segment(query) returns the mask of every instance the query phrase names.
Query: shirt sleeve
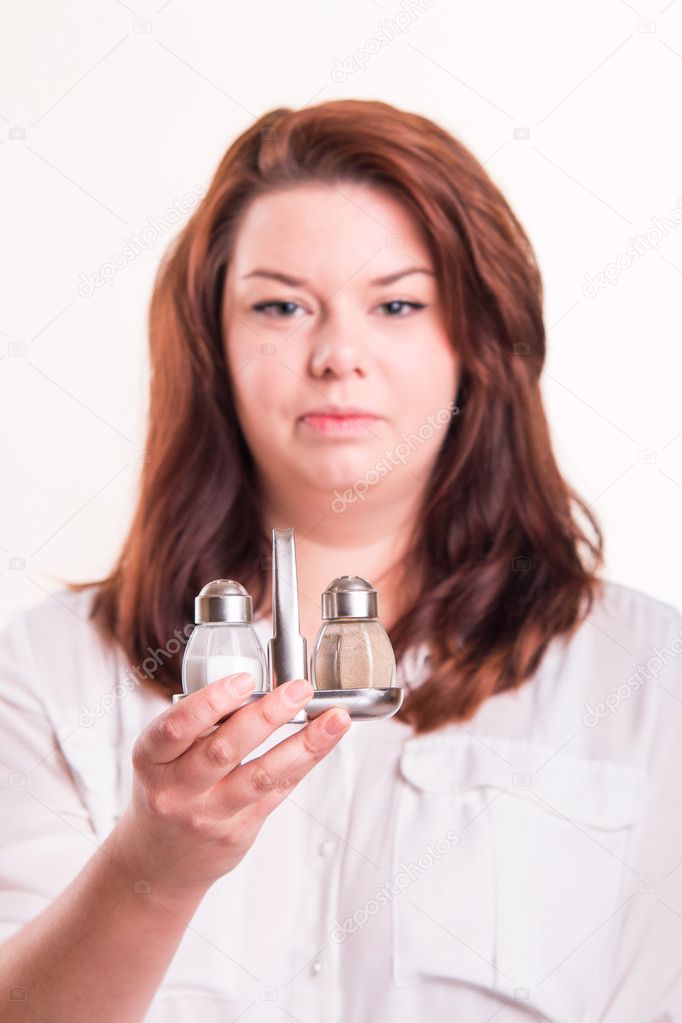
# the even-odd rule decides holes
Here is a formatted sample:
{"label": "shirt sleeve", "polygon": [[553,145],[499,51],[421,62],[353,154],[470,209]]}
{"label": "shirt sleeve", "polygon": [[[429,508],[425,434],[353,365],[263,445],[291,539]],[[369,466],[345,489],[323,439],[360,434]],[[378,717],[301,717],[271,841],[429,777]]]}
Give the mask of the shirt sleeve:
{"label": "shirt sleeve", "polygon": [[676,1023],[682,1019],[682,804],[680,789],[682,782],[682,617],[677,613],[667,628],[667,639],[659,646],[650,646],[649,676],[642,675],[647,698],[655,702],[654,726],[648,766],[648,787],[644,813],[637,825],[630,852],[626,857],[628,880],[617,910],[607,925],[612,930],[614,954],[608,983],[599,982],[605,1000],[594,1020],[601,1023]]}
{"label": "shirt sleeve", "polygon": [[71,881],[98,848],[90,818],[60,748],[62,736],[58,735],[41,698],[41,684],[58,684],[58,666],[53,680],[38,679],[32,654],[25,610],[12,613],[0,633],[0,836],[0,941],[4,941],[46,908]]}

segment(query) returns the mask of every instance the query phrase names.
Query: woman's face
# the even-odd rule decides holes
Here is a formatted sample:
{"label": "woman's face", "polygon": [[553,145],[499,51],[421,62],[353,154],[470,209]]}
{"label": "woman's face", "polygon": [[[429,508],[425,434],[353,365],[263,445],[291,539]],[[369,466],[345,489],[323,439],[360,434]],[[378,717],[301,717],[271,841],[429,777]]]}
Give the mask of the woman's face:
{"label": "woman's face", "polygon": [[[370,186],[344,183],[337,186],[305,184],[258,197],[244,211],[226,278],[223,307],[223,326],[228,366],[243,432],[269,494],[294,493],[319,498],[337,513],[358,502],[379,501],[424,486],[446,432],[458,382],[458,361],[446,332],[433,264],[425,242],[411,213],[388,193]],[[326,406],[338,415],[349,405],[369,413],[366,417],[342,419],[308,415]]]}

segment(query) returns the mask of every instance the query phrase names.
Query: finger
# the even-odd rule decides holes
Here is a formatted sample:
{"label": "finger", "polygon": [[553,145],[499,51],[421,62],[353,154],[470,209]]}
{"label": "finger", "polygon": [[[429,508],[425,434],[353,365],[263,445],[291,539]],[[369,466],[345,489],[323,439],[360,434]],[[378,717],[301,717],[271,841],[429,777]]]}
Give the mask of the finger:
{"label": "finger", "polygon": [[[289,722],[292,714],[311,700],[313,693],[312,685],[306,680],[291,680],[277,686],[270,692],[244,707],[207,737],[200,740],[177,761],[172,770],[172,779],[190,793],[203,792],[219,782],[237,766],[245,756],[258,746],[279,727]],[[296,695],[295,688],[297,682],[303,683],[300,695]]]}
{"label": "finger", "polygon": [[252,806],[255,821],[263,818],[290,793],[293,787],[322,759],[329,753],[350,727],[351,717],[344,708],[332,708],[260,756],[238,766],[212,791],[210,799],[215,812],[232,815]]}
{"label": "finger", "polygon": [[255,689],[256,682],[252,675],[239,673],[227,676],[190,694],[154,719],[138,738],[138,754],[154,763],[170,763],[189,749],[198,737],[228,713],[238,709],[250,692]]}

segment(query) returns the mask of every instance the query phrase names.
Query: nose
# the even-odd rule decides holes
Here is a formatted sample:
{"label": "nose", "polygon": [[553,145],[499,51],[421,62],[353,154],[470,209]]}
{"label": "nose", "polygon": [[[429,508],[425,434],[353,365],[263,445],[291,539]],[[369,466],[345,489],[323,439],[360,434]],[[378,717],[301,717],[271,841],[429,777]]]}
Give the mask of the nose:
{"label": "nose", "polygon": [[329,375],[340,378],[354,374],[365,377],[367,370],[367,355],[366,348],[358,337],[358,324],[343,323],[337,318],[330,318],[316,329],[312,337],[309,367],[313,376],[322,378]]}

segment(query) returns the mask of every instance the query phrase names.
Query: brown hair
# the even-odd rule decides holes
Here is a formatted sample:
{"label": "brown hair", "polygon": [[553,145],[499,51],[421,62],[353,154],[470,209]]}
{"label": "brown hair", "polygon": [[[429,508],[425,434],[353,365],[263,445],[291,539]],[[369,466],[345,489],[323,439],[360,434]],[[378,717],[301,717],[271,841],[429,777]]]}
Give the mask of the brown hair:
{"label": "brown hair", "polygon": [[[553,636],[569,636],[588,611],[601,581],[595,575],[603,560],[603,536],[587,505],[563,480],[553,454],[539,386],[545,351],[541,277],[529,240],[507,202],[474,156],[445,130],[424,117],[379,101],[337,100],[298,110],[276,109],[261,117],[228,148],[200,205],[172,245],[158,273],[149,308],[151,386],[148,434],[138,502],[124,547],[110,576],[94,583],[66,583],[72,591],[97,586],[91,617],[108,639],[118,643],[133,664],[142,664],[149,653],[192,622],[194,597],[206,582],[219,577],[257,581],[253,604],[258,611],[268,606],[269,592],[263,567],[272,549],[261,522],[256,469],[237,418],[221,332],[220,315],[225,274],[239,222],[247,204],[266,191],[311,182],[356,181],[391,190],[422,224],[435,263],[449,334],[456,341],[461,373],[457,406],[425,490],[404,569],[422,581],[389,632],[398,660],[412,644],[429,641],[432,657],[428,677],[407,696],[397,716],[422,732],[472,716],[486,698],[518,686],[533,674]],[[149,684],[179,693],[182,648],[167,659]],[[591,539],[579,527],[575,512],[582,512],[594,535]]]}

